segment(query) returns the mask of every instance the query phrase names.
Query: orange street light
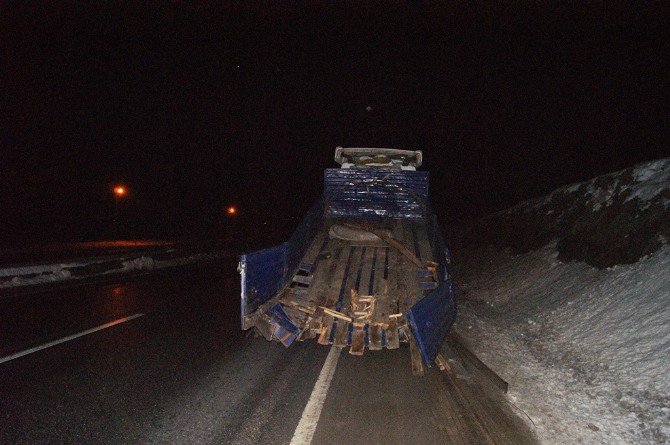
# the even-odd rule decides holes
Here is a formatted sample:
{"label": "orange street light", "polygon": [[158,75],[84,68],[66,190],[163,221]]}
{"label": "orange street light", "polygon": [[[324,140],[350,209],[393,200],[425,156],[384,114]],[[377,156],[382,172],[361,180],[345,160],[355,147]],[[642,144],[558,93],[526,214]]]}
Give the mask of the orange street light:
{"label": "orange street light", "polygon": [[237,214],[237,209],[235,206],[231,205],[226,209],[226,213],[231,216]]}
{"label": "orange street light", "polygon": [[114,236],[118,236],[118,228],[119,200],[125,195],[127,191],[125,187],[121,185],[116,185],[113,189],[115,205],[114,208],[113,224]]}

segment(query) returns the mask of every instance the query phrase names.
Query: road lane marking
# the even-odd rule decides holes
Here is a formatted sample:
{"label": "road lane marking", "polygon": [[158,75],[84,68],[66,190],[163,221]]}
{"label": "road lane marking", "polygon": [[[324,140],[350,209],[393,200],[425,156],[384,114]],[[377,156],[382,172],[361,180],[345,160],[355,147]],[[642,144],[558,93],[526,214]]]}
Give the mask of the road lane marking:
{"label": "road lane marking", "polygon": [[290,443],[292,445],[310,445],[317,426],[318,422],[337,364],[342,349],[334,346],[332,346],[320,373],[304,411]]}
{"label": "road lane marking", "polygon": [[144,315],[143,313],[136,313],[136,314],[110,322],[69,336],[65,337],[28,349],[16,353],[0,358],[0,364],[10,361],[15,359],[65,342],[117,325],[140,317]]}

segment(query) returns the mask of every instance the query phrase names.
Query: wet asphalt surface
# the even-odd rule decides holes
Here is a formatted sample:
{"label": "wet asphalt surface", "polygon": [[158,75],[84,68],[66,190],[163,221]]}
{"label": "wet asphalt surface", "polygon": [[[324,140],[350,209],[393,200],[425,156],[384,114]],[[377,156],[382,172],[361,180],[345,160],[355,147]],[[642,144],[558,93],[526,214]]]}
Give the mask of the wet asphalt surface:
{"label": "wet asphalt surface", "polygon": [[[200,443],[289,443],[330,349],[308,341],[288,348],[249,336],[239,330],[239,286],[234,261],[134,278],[127,282],[82,285],[32,294],[0,296],[0,357],[135,314],[145,314],[139,318],[0,364],[0,443],[89,443]],[[461,435],[468,440],[455,440],[454,432],[468,415],[450,408],[449,382],[433,367],[423,379],[412,376],[406,347],[356,359],[343,351],[312,443],[492,443],[480,435]]]}

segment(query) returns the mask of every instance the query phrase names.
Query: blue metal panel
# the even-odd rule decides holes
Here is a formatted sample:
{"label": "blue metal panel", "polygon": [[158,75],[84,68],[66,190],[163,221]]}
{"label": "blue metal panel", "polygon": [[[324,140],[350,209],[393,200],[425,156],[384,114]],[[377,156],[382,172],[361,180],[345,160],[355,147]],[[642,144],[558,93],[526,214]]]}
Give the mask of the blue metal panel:
{"label": "blue metal panel", "polygon": [[248,315],[259,307],[263,303],[271,299],[283,285],[286,273],[287,255],[287,245],[285,243],[280,245],[250,253],[241,256],[240,265],[242,269],[242,308],[241,306],[242,317]]}
{"label": "blue metal panel", "polygon": [[327,216],[336,217],[381,217],[417,219],[423,218],[423,210],[428,198],[428,173],[421,171],[403,171],[380,168],[354,168],[350,169],[326,169],[324,177],[324,193],[327,204]]}
{"label": "blue metal panel", "polygon": [[250,253],[241,256],[240,263],[242,270],[242,289],[241,312],[242,318],[256,310],[260,305],[274,297],[281,288],[291,280],[298,269],[303,256],[321,227],[323,215],[323,200],[321,197],[307,213],[291,237],[289,241],[280,245]]}
{"label": "blue metal panel", "polygon": [[298,269],[307,273],[311,273],[313,269],[314,265],[309,263],[300,263]]}
{"label": "blue metal panel", "polygon": [[453,288],[449,271],[449,253],[444,244],[443,238],[438,224],[436,215],[430,209],[427,224],[427,232],[433,255],[433,260],[438,263],[438,274],[439,284],[437,288],[414,305],[406,315],[424,360],[428,366],[432,365],[448,331],[455,319],[457,310],[455,304]]}
{"label": "blue metal panel", "polygon": [[433,281],[421,281],[420,284],[420,288],[425,291],[428,290],[432,290],[437,288],[439,284]]}
{"label": "blue metal panel", "polygon": [[436,216],[429,207],[430,216],[428,219],[426,228],[433,255],[433,260],[439,264],[438,273],[439,280],[445,280],[449,278],[449,257],[448,250],[445,245],[441,231]]}
{"label": "blue metal panel", "polygon": [[310,276],[295,275],[292,280],[295,283],[299,283],[308,286],[310,285],[312,281],[312,277]]}
{"label": "blue metal panel", "polygon": [[321,196],[317,201],[305,215],[287,243],[287,273],[286,280],[290,279],[297,271],[304,256],[304,255],[316,236],[322,225],[324,200]]}
{"label": "blue metal panel", "polygon": [[290,346],[300,333],[300,329],[294,324],[279,304],[277,304],[270,308],[266,313],[271,320],[275,323],[275,330],[274,335],[286,346]]}
{"label": "blue metal panel", "polygon": [[407,318],[422,356],[427,365],[431,366],[437,355],[448,331],[456,318],[456,308],[453,297],[453,291],[451,283],[443,280],[436,289],[413,306],[407,314]]}

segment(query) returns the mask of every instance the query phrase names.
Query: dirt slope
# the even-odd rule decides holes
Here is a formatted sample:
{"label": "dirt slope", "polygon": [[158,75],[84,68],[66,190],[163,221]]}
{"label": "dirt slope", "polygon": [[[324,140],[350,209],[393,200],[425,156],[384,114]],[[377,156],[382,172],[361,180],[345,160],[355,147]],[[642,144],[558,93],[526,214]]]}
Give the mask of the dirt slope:
{"label": "dirt slope", "polygon": [[560,260],[565,261],[579,260],[600,268],[609,267],[618,264],[630,264],[655,251],[670,239],[670,158],[665,158],[557,189],[545,198],[523,202],[514,207],[462,225],[448,235],[453,246],[489,245],[508,246],[516,253],[522,253],[537,249],[556,239]]}

